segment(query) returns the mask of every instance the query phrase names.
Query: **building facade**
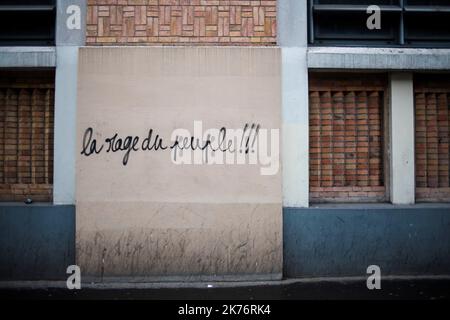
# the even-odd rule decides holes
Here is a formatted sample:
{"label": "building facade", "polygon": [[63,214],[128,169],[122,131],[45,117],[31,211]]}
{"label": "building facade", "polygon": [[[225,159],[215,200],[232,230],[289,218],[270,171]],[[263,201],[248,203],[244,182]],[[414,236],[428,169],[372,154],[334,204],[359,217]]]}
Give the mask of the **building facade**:
{"label": "building facade", "polygon": [[[213,0],[46,0],[38,1],[10,1],[0,5],[0,259],[1,280],[48,280],[65,278],[68,265],[80,265],[83,277],[99,281],[114,279],[153,280],[271,280],[286,277],[322,277],[365,276],[368,265],[379,265],[384,275],[450,275],[450,34],[446,23],[450,14],[449,1]],[[170,144],[176,130],[194,131],[201,122],[200,136],[209,128],[239,132],[233,162],[210,165],[201,161],[179,165],[173,157],[180,145]],[[269,153],[257,155],[262,137],[269,139]]]}

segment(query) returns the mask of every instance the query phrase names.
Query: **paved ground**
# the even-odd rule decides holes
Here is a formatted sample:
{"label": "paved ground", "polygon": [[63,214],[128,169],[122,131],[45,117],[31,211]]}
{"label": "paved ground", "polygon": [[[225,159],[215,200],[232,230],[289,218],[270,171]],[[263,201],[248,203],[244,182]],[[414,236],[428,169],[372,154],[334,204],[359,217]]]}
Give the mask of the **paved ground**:
{"label": "paved ground", "polygon": [[430,300],[450,300],[450,279],[440,280],[429,280],[383,280],[381,290],[372,291],[367,289],[365,281],[357,281],[331,282],[327,281],[311,282],[306,281],[298,282],[289,281],[279,283],[275,285],[265,284],[254,286],[248,286],[230,287],[230,284],[215,284],[219,287],[208,288],[206,284],[204,288],[199,287],[193,288],[169,288],[115,289],[105,288],[101,289],[85,288],[78,291],[71,291],[62,288],[46,289],[41,288],[35,289],[0,289],[0,298],[5,299],[79,299],[83,300],[98,299],[114,300],[118,299],[157,300],[281,300],[302,300],[331,299],[346,300],[365,299],[376,300],[380,299],[399,300],[407,299]]}

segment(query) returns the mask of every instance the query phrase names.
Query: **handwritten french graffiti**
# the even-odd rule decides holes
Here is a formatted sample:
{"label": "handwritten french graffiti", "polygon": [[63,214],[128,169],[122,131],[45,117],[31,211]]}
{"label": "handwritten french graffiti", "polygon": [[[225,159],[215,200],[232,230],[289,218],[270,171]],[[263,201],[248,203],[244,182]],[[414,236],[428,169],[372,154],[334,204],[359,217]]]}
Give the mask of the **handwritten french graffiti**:
{"label": "handwritten french graffiti", "polygon": [[88,127],[83,134],[81,155],[88,157],[104,153],[110,153],[123,152],[122,163],[125,167],[128,163],[132,152],[160,152],[168,150],[174,151],[174,157],[176,157],[178,151],[186,150],[189,151],[196,151],[196,150],[213,152],[234,153],[238,152],[247,154],[255,152],[255,146],[260,130],[260,124],[245,124],[244,129],[234,130],[223,127],[217,131],[217,134],[209,134],[204,137],[199,137],[175,134],[172,138],[170,143],[166,143],[163,137],[153,129],[149,129],[146,138],[136,135],[126,135],[121,137],[117,132],[101,141],[94,137],[95,131],[93,127]]}

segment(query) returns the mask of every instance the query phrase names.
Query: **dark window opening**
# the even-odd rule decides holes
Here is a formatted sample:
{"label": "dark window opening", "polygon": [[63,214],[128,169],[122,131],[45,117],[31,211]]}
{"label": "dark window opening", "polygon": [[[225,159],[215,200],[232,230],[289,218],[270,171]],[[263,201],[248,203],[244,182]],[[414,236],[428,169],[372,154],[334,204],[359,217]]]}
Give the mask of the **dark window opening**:
{"label": "dark window opening", "polygon": [[37,1],[23,0],[18,0],[12,1],[8,0],[0,2],[0,45],[5,46],[11,46],[54,45],[55,41],[56,17],[56,0],[41,0]]}
{"label": "dark window opening", "polygon": [[[432,47],[450,47],[450,29],[448,25],[450,18],[450,0],[364,0],[360,1],[350,0],[309,0],[309,43],[315,45],[374,46]],[[367,28],[367,19],[371,16],[367,12],[368,5],[376,5],[380,7],[381,13],[381,29],[375,29],[371,30]]]}

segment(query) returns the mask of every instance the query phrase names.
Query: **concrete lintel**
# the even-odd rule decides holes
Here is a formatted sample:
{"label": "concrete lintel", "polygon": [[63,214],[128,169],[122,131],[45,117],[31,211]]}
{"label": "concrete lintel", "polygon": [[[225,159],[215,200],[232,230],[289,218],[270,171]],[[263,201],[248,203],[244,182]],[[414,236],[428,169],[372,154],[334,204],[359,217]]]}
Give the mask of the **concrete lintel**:
{"label": "concrete lintel", "polygon": [[56,52],[55,47],[0,47],[0,67],[5,68],[15,68],[22,67],[20,68],[37,67],[56,67]]}
{"label": "concrete lintel", "polygon": [[308,68],[313,69],[370,69],[375,70],[379,69],[386,70],[450,70],[450,49],[421,49],[399,48],[365,48],[343,47],[313,47],[308,49]]}

